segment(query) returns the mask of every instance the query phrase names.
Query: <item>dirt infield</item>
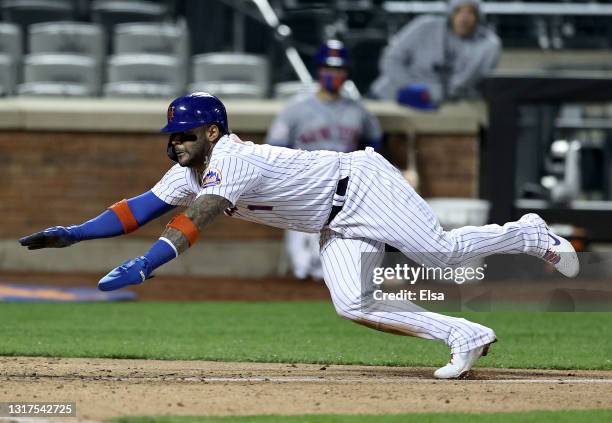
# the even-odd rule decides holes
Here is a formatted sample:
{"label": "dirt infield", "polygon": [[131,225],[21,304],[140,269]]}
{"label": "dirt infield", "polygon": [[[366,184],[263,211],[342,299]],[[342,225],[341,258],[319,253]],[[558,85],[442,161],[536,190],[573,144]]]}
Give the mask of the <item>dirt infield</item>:
{"label": "dirt infield", "polygon": [[[0,401],[39,402],[68,401],[77,403],[77,414],[80,419],[97,421],[116,416],[129,415],[243,415],[262,414],[439,412],[450,411],[478,412],[612,408],[612,372],[477,369],[469,380],[455,381],[437,381],[432,378],[433,368],[418,368],[288,364],[234,363],[198,361],[179,361],[0,357]],[[282,278],[259,280],[176,278],[160,276],[132,290],[138,293],[140,300],[170,300],[175,301],[198,300],[303,300],[328,299],[329,295],[323,284]],[[78,275],[24,274],[0,274],[2,282],[39,283],[63,286],[95,286],[99,275]]]}
{"label": "dirt infield", "polygon": [[232,363],[197,361],[177,361],[0,357],[0,401],[73,401],[77,403],[77,416],[84,420],[99,420],[122,415],[234,415],[257,414],[349,413],[441,412],[446,411],[480,412],[606,408],[612,408],[612,372],[596,371],[560,371],[477,369],[469,380],[457,381],[437,381],[431,378],[432,368],[371,367],[365,366],[329,366],[298,364]]}

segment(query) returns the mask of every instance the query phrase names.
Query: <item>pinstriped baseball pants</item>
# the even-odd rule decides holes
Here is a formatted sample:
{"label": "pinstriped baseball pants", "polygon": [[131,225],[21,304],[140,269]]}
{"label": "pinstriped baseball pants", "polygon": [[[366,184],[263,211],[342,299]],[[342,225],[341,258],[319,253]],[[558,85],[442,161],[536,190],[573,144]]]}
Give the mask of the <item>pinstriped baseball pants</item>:
{"label": "pinstriped baseball pants", "polygon": [[371,276],[371,270],[382,263],[385,243],[393,246],[415,262],[430,266],[458,266],[478,258],[500,253],[505,254],[525,253],[542,257],[548,246],[546,223],[535,214],[526,215],[518,221],[502,225],[470,226],[449,231],[444,231],[429,206],[413,189],[396,169],[380,155],[370,150],[349,154],[343,158],[350,178],[344,206],[334,220],[322,231],[320,251],[325,280],[337,312],[340,316],[379,330],[430,339],[444,341],[454,353],[465,352],[491,342],[496,338],[491,329],[467,320],[429,312],[396,311],[392,310],[371,312],[362,307],[362,270]]}

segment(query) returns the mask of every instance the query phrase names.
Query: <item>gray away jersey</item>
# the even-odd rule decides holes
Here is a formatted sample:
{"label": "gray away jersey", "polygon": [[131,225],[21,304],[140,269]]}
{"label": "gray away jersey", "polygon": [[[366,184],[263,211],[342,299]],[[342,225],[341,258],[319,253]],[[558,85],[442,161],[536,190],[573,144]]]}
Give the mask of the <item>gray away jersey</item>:
{"label": "gray away jersey", "polygon": [[346,98],[341,98],[335,101],[325,102],[319,99],[315,93],[296,95],[276,118],[269,131],[266,140],[268,144],[312,151],[317,150],[327,150],[343,152],[350,152],[362,148],[362,143],[373,146],[380,141],[382,134],[378,120],[360,103],[354,100]]}
{"label": "gray away jersey", "polygon": [[277,227],[305,232],[319,232],[325,224],[331,210],[333,197],[340,174],[340,153],[325,151],[305,151],[241,141],[235,134],[222,137],[214,147],[209,166],[200,183],[194,170],[175,164],[151,190],[154,194],[168,204],[188,206],[199,196],[207,194],[219,195],[229,200],[234,206],[225,213],[237,218]]}

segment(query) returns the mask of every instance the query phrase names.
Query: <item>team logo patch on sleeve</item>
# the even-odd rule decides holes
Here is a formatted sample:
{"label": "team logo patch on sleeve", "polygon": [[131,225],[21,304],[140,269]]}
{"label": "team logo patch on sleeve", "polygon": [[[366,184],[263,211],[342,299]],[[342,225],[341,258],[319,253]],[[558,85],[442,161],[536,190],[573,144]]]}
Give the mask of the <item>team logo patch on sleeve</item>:
{"label": "team logo patch on sleeve", "polygon": [[204,176],[202,182],[202,188],[205,188],[220,185],[222,181],[222,179],[221,170],[217,168],[213,169],[209,169],[205,175]]}

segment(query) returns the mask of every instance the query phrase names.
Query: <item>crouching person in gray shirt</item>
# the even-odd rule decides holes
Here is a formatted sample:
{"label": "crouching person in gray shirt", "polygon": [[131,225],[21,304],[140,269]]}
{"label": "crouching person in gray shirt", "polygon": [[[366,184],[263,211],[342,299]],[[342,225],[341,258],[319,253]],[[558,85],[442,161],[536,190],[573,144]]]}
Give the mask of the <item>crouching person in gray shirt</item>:
{"label": "crouching person in gray shirt", "polygon": [[477,83],[494,69],[498,61],[502,43],[495,33],[484,25],[484,17],[479,0],[450,0],[446,16],[421,16],[412,20],[391,39],[380,60],[380,75],[372,84],[370,93],[373,98],[389,100],[397,100],[406,104],[426,109],[445,101],[478,97]]}

